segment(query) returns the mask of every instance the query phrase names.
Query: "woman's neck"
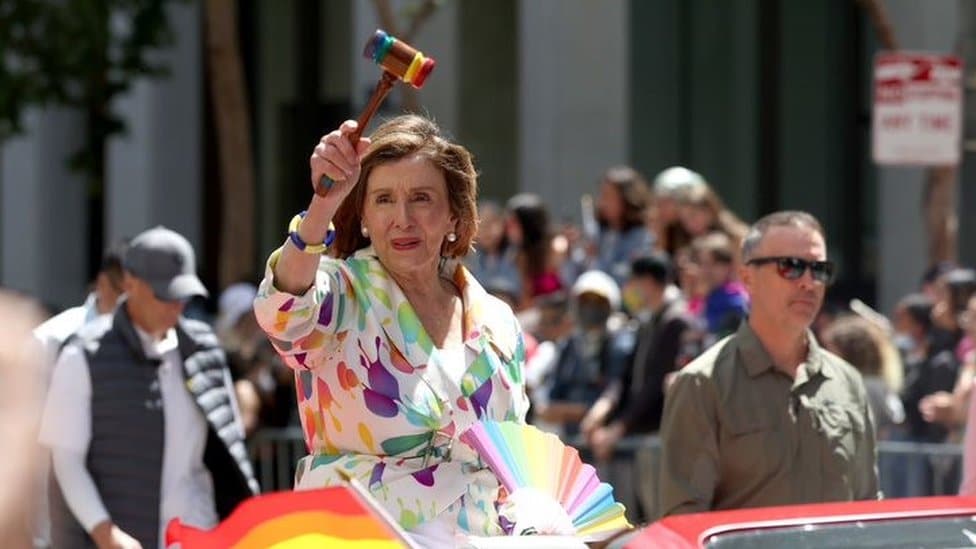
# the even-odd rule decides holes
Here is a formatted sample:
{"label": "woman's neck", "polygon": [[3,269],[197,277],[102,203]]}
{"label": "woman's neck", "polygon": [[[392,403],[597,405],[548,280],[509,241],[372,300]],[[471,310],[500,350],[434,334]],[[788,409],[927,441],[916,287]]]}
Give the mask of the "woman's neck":
{"label": "woman's neck", "polygon": [[442,298],[446,295],[454,295],[450,282],[440,277],[439,272],[435,272],[422,274],[416,273],[396,273],[390,272],[390,275],[401,289],[407,295],[411,302],[415,302],[414,299],[431,299]]}

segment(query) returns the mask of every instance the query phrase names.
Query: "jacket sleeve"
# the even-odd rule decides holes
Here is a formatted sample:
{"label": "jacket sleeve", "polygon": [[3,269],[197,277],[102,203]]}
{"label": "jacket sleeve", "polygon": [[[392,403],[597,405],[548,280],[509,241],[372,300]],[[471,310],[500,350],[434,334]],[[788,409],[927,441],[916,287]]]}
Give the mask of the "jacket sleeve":
{"label": "jacket sleeve", "polygon": [[[266,267],[265,277],[261,283],[254,304],[255,318],[286,364],[293,369],[307,369],[316,362],[310,354],[324,352],[323,340],[335,334],[341,321],[338,315],[344,311],[338,306],[345,288],[345,279],[334,265],[336,260],[324,257],[311,287],[303,295],[295,295],[278,290],[275,285],[273,270],[280,254],[280,249],[271,254]],[[347,306],[355,300],[346,299]]]}
{"label": "jacket sleeve", "polygon": [[660,487],[660,508],[663,516],[707,511],[711,508],[719,476],[718,426],[717,421],[715,393],[710,381],[701,373],[684,370],[678,374],[675,381],[666,395],[661,434],[662,453]]}

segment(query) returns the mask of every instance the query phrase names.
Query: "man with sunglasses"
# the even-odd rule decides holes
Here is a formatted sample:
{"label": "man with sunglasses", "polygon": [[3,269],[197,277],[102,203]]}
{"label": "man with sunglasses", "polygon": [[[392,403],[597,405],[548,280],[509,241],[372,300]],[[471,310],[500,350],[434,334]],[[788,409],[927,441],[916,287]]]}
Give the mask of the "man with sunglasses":
{"label": "man with sunglasses", "polygon": [[662,463],[660,503],[664,515],[725,509],[878,498],[878,486],[874,429],[863,382],[854,367],[820,347],[809,329],[823,301],[826,288],[833,278],[833,265],[828,260],[823,228],[813,216],[804,212],[787,211],[770,214],[754,224],[743,242],[740,276],[751,296],[751,313],[734,334],[723,339],[679,372],[667,395],[662,426]]}
{"label": "man with sunglasses", "polygon": [[196,275],[194,251],[186,238],[162,226],[145,231],[132,240],[123,258],[125,296],[115,311],[86,325],[66,345],[55,366],[40,432],[41,443],[50,448],[55,480],[51,489],[52,547],[145,548],[162,547],[165,525],[174,518],[208,529],[258,489],[244,448],[243,431],[224,355],[208,325],[182,317],[186,303],[193,297],[207,295],[207,291]]}

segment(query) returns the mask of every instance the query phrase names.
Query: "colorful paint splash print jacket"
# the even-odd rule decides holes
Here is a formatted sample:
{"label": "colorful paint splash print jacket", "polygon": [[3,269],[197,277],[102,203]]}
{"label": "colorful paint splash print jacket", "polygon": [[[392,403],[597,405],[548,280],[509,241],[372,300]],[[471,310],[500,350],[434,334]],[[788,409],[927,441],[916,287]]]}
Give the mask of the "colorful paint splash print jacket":
{"label": "colorful paint splash print jacket", "polygon": [[462,295],[464,344],[462,349],[437,349],[401,290],[369,247],[344,260],[322,257],[313,286],[301,296],[276,290],[272,273],[279,252],[272,253],[254,306],[257,319],[289,367],[294,368],[301,421],[310,454],[298,462],[295,489],[318,488],[341,483],[340,470],[360,480],[406,530],[446,513],[465,531],[477,535],[501,535],[495,504],[500,484],[469,447],[456,438],[478,419],[523,421],[529,405],[523,382],[525,352],[520,328],[509,306],[489,295],[457,260],[444,260],[440,275],[454,282]]}

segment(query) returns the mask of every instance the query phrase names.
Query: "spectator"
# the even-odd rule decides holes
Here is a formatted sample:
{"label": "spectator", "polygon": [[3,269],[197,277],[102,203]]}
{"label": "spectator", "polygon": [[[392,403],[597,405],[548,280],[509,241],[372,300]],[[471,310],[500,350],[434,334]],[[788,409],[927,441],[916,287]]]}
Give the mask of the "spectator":
{"label": "spectator", "polygon": [[[894,326],[904,359],[905,369],[905,380],[900,395],[905,412],[904,439],[912,442],[929,443],[944,443],[949,432],[943,424],[925,421],[920,410],[920,402],[930,395],[952,391],[958,374],[959,362],[951,350],[934,346],[932,340],[932,298],[920,293],[906,296],[900,300],[894,311]],[[936,470],[931,459],[916,459],[907,463],[902,486],[885,494],[890,497],[930,495],[934,493]]]}
{"label": "spectator", "polygon": [[948,261],[940,261],[931,265],[925,272],[922,277],[920,288],[921,293],[933,300],[937,300],[937,295],[936,286],[941,278],[949,272],[958,267],[952,262]]}
{"label": "spectator", "polygon": [[708,291],[708,285],[703,272],[701,263],[696,252],[693,247],[688,246],[679,250],[674,257],[674,263],[678,269],[676,275],[678,285],[688,301],[688,309],[695,317],[704,317],[705,301]]}
{"label": "spectator", "polygon": [[607,411],[592,410],[583,425],[596,458],[607,461],[621,438],[629,434],[658,432],[664,403],[664,378],[677,369],[682,342],[694,322],[687,310],[685,301],[679,292],[671,291],[673,277],[671,263],[665,254],[658,252],[651,255],[635,259],[631,266],[631,276],[626,291],[637,295],[641,304],[640,323],[637,333],[636,348],[630,368],[626,369],[620,385],[624,392],[613,421],[606,425]]}
{"label": "spectator", "polygon": [[973,339],[966,336],[965,329],[960,323],[960,317],[965,310],[970,297],[976,294],[976,270],[963,268],[955,268],[942,275],[937,281],[934,287],[935,299],[932,312],[934,325],[942,331],[940,344],[952,346],[957,357],[961,361],[965,361],[967,352],[973,350]]}
{"label": "spectator", "polygon": [[920,402],[926,397],[940,392],[947,393],[953,390],[958,375],[959,363],[952,350],[939,348],[932,343],[932,321],[931,312],[933,305],[932,300],[923,294],[912,294],[902,299],[894,310],[895,328],[903,349],[906,374],[901,396],[906,414],[906,423],[910,440],[918,442],[940,443],[945,441],[948,431],[944,425],[925,421],[920,410]]}
{"label": "spectator", "polygon": [[749,309],[749,297],[743,285],[735,277],[735,254],[731,240],[725,233],[713,232],[694,240],[693,247],[701,269],[702,278],[707,291],[704,301],[704,318],[711,343],[736,331],[742,319],[747,316]]}
{"label": "spectator", "polygon": [[253,301],[257,294],[257,287],[250,283],[242,282],[229,285],[219,296],[215,331],[226,354],[233,380],[236,395],[246,436],[249,436],[259,428],[263,401],[276,390],[276,382],[271,372],[266,369],[257,367],[257,349],[267,340],[257,323],[253,310]]}
{"label": "spectator", "polygon": [[123,292],[122,283],[123,275],[121,263],[125,248],[128,244],[127,240],[123,240],[105,251],[98,272],[92,285],[92,290],[82,305],[70,308],[47,320],[34,330],[34,336],[41,344],[44,350],[45,381],[49,378],[51,370],[64,343],[83,325],[99,316],[111,313],[114,309]]}
{"label": "spectator", "polygon": [[652,235],[644,225],[647,210],[650,200],[650,192],[644,178],[633,168],[621,166],[609,169],[604,175],[600,185],[600,192],[596,205],[599,233],[596,244],[596,261],[592,266],[612,276],[620,286],[627,281],[630,260],[651,251],[653,242]]}
{"label": "spectator", "polygon": [[723,340],[678,372],[667,394],[661,432],[662,458],[660,501],[664,515],[722,509],[875,498],[879,497],[874,432],[866,390],[859,374],[846,362],[822,349],[809,331],[833,274],[822,227],[814,217],[804,212],[787,211],[770,214],[753,225],[743,243],[741,277],[752,298],[751,314],[735,334]]}
{"label": "spectator", "polygon": [[590,408],[607,389],[622,376],[633,347],[633,334],[610,328],[610,315],[620,307],[620,292],[612,278],[601,271],[588,271],[579,277],[572,289],[572,306],[576,328],[571,335],[559,344],[554,361],[551,385],[547,396],[538,407],[536,417],[545,422],[559,426],[564,435],[576,435],[579,431],[579,423]]}
{"label": "spectator", "polygon": [[970,391],[976,372],[976,353],[972,347],[972,343],[976,337],[976,303],[972,300],[976,293],[976,271],[969,269],[955,269],[942,277],[936,285],[936,300],[932,310],[933,323],[937,328],[934,339],[938,348],[951,348],[961,365],[952,393],[938,392],[924,397],[919,404],[923,417],[926,421],[939,423],[951,429],[962,427],[965,422]]}
{"label": "spectator", "polygon": [[57,487],[52,503],[52,539],[54,547],[138,547],[163,547],[165,525],[174,517],[198,527],[211,527],[257,490],[243,441],[243,433],[224,356],[208,325],[181,317],[188,299],[208,293],[196,275],[193,249],[183,236],[159,226],[136,236],[125,253],[123,286],[127,297],[113,314],[86,325],[69,343],[57,361],[41,427],[40,442],[50,448]]}
{"label": "spectator", "polygon": [[706,184],[704,178],[699,174],[684,167],[676,166],[664,170],[655,177],[653,185],[653,205],[649,213],[651,230],[656,239],[656,248],[665,252],[674,259],[678,251],[688,246],[691,241],[691,237],[681,223],[680,205],[684,196],[691,190]]}
{"label": "spectator", "polygon": [[706,183],[691,188],[681,196],[680,209],[681,223],[690,236],[694,238],[716,231],[724,233],[732,240],[734,249],[738,249],[748,229],[747,225],[740,220],[731,210],[727,208],[713,188]]}
{"label": "spectator", "polygon": [[[92,285],[92,290],[82,305],[70,308],[47,320],[34,330],[33,336],[40,344],[43,357],[39,364],[42,368],[39,400],[43,401],[55,363],[63,345],[84,325],[100,316],[110,314],[114,309],[123,292],[122,283],[122,258],[128,242],[123,240],[106,250],[103,255],[99,270]],[[48,503],[48,481],[50,470],[50,455],[41,450],[38,455],[38,480],[33,494],[36,499],[36,513],[34,526],[35,544],[42,548],[50,545],[50,525]]]}
{"label": "spectator", "polygon": [[495,202],[488,201],[478,204],[478,228],[474,252],[466,259],[465,264],[474,277],[483,285],[490,282],[496,286],[500,284],[512,291],[517,299],[521,294],[520,279],[515,260],[516,251],[507,238],[505,214]]}
{"label": "spectator", "polygon": [[903,407],[895,392],[888,385],[883,375],[883,355],[879,338],[883,337],[868,321],[853,315],[847,315],[836,320],[824,333],[824,347],[858,369],[863,378],[876,427],[876,435],[879,440],[888,440],[894,427],[902,423],[905,415]]}
{"label": "spectator", "polygon": [[515,262],[520,274],[520,285],[521,289],[520,308],[529,308],[537,297],[554,293],[563,289],[563,284],[559,274],[560,257],[553,245],[554,236],[550,225],[548,213],[540,197],[533,194],[524,193],[512,197],[507,204],[509,215],[506,222],[506,236],[517,249]]}

